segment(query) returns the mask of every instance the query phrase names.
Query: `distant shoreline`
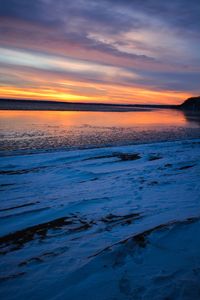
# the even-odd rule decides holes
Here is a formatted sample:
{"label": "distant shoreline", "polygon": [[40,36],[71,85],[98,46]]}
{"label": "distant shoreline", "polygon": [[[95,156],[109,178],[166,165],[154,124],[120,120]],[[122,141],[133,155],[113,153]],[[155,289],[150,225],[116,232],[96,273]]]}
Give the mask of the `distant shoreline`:
{"label": "distant shoreline", "polygon": [[109,112],[117,112],[146,111],[150,111],[153,109],[176,109],[180,107],[177,105],[159,105],[137,104],[132,105],[126,104],[114,104],[92,103],[84,103],[78,102],[80,103],[66,102],[49,101],[31,100],[22,100],[4,99],[0,99],[0,110],[13,110],[48,111],[86,111]]}

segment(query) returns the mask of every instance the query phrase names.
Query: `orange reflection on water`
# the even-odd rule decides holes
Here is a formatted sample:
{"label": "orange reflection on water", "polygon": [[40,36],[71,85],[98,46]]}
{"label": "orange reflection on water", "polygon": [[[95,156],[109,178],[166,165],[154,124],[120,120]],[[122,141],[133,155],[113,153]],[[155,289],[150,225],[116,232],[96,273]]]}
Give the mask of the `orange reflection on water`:
{"label": "orange reflection on water", "polygon": [[57,126],[66,128],[69,127],[86,126],[84,125],[95,127],[117,127],[158,126],[166,125],[170,126],[187,126],[187,120],[182,112],[175,110],[162,110],[154,109],[156,110],[148,111],[124,112],[91,112],[61,111],[0,111],[1,124],[2,123],[7,126],[18,127],[22,128],[26,127],[27,130],[42,126]]}

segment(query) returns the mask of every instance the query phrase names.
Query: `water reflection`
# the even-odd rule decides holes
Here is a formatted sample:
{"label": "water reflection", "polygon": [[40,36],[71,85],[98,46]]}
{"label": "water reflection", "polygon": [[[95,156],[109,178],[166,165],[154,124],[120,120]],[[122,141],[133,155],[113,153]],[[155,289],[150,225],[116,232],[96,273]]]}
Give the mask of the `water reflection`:
{"label": "water reflection", "polygon": [[30,127],[39,125],[56,125],[68,127],[88,125],[91,126],[105,127],[109,126],[122,127],[133,127],[141,125],[146,125],[150,126],[163,125],[167,124],[170,125],[178,125],[187,126],[187,123],[191,121],[182,111],[174,110],[152,110],[154,111],[120,112],[90,112],[54,111],[0,111],[1,125],[6,127],[10,125],[16,127],[22,128],[28,125]]}
{"label": "water reflection", "polygon": [[151,111],[123,112],[96,112],[50,111],[0,111],[0,120],[1,134],[0,145],[2,150],[21,149],[59,148],[65,147],[69,148],[76,147],[94,147],[116,145],[154,141],[196,137],[200,137],[200,133],[199,129],[200,125],[199,118],[190,115],[177,110],[156,109]]}
{"label": "water reflection", "polygon": [[200,125],[200,112],[196,113],[196,112],[189,111],[185,111],[183,112],[186,119],[189,124],[193,123],[198,125],[199,127]]}

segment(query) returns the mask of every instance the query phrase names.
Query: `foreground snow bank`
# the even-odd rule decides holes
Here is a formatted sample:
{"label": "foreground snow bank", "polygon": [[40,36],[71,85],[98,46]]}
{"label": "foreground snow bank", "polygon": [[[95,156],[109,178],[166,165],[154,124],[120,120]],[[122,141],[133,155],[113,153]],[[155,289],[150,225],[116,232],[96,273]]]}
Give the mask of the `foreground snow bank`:
{"label": "foreground snow bank", "polygon": [[66,277],[67,286],[62,289],[58,294],[56,299],[64,299],[68,294],[70,299],[97,299],[101,300],[112,299],[179,299],[183,300],[200,299],[200,255],[199,251],[200,243],[200,221],[190,220],[191,221],[161,227],[155,231],[140,235],[112,247],[102,253],[85,266]]}
{"label": "foreground snow bank", "polygon": [[180,299],[198,299],[200,257],[198,251],[200,243],[199,227],[200,195],[199,177],[200,173],[200,140],[184,141],[99,149],[15,156],[11,155],[0,160],[1,199],[0,222],[1,248],[2,258],[0,266],[2,281],[1,286],[2,296],[7,299],[132,299]]}

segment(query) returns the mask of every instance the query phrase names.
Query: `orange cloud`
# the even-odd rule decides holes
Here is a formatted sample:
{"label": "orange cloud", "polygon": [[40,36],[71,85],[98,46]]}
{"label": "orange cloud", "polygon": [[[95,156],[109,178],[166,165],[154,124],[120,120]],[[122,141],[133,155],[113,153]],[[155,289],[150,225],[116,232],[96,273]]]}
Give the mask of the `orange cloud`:
{"label": "orange cloud", "polygon": [[[146,89],[127,87],[112,85],[93,84],[92,86],[88,83],[88,92],[92,87],[92,91],[88,94],[87,89],[84,93],[84,89],[87,84],[79,82],[59,82],[57,87],[41,87],[33,88],[29,87],[25,88],[18,88],[14,86],[0,87],[0,93],[2,98],[21,99],[49,100],[62,101],[82,102],[111,103],[115,103],[132,104],[136,103],[161,104],[178,104],[191,95],[189,93],[166,91],[154,91]],[[74,88],[79,83],[79,93],[75,90],[73,93],[73,89],[69,89],[70,83]],[[100,88],[101,93],[95,92],[95,89],[97,92]],[[81,86],[83,86],[83,90],[81,93]]]}

